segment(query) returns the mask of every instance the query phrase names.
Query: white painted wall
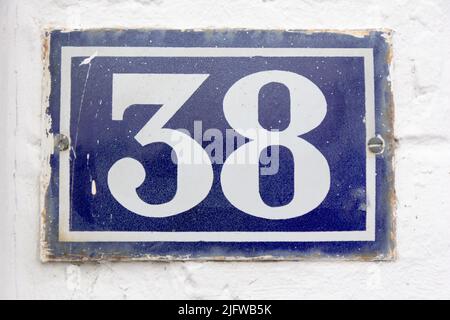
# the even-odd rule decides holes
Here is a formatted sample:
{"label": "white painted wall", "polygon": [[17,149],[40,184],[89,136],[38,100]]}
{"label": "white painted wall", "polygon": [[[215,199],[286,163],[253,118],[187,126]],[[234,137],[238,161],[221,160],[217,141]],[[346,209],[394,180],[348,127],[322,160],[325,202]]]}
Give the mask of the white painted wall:
{"label": "white painted wall", "polygon": [[[0,298],[300,298],[450,298],[450,9],[450,2],[446,0],[409,1],[405,0],[316,0],[264,0],[185,1],[177,0],[97,0],[51,0],[29,1],[0,0],[0,284]],[[398,198],[398,261],[389,263],[335,262],[219,263],[112,263],[73,265],[61,263],[43,264],[39,261],[38,252],[41,97],[41,29],[47,26],[75,28],[106,27],[227,28],[231,27],[308,29],[313,28],[391,28],[395,30],[394,43],[395,62],[394,83],[396,110],[395,130],[399,141],[396,163],[396,186]]]}

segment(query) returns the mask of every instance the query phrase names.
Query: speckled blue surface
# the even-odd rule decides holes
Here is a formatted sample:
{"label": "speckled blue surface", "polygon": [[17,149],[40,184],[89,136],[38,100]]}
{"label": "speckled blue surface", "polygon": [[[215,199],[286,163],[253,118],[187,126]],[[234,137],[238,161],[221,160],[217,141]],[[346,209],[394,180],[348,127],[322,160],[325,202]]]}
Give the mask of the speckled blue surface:
{"label": "speckled blue surface", "polygon": [[[92,61],[82,104],[81,99],[89,65],[78,66],[85,57],[72,58],[71,139],[78,129],[77,144],[72,146],[76,154],[76,159],[71,152],[73,192],[70,227],[73,231],[341,231],[364,230],[365,226],[365,171],[364,77],[363,57],[256,57],[252,58],[232,57],[207,58],[153,57],[97,57]],[[197,91],[164,127],[173,129],[184,128],[193,133],[194,120],[202,120],[203,130],[217,128],[223,131],[231,127],[224,118],[222,104],[224,94],[237,79],[255,72],[274,69],[296,72],[313,81],[324,93],[327,103],[327,114],[320,126],[301,136],[322,152],[329,164],[331,171],[331,189],[321,205],[306,215],[297,218],[282,220],[271,220],[250,216],[233,207],[223,195],[219,181],[222,164],[213,164],[214,178],[212,189],[205,200],[185,213],[165,218],[148,218],[137,215],[121,206],[112,196],[106,184],[107,172],[114,162],[129,155],[142,162],[151,173],[137,192],[148,203],[161,203],[170,200],[176,192],[176,166],[170,161],[171,149],[163,143],[141,147],[133,137],[160,107],[129,107],[122,121],[111,121],[112,73],[209,73],[209,77]],[[305,256],[311,253],[329,256],[386,255],[392,246],[390,236],[392,213],[390,195],[392,188],[391,148],[389,139],[391,122],[385,115],[390,113],[391,99],[387,84],[388,70],[386,59],[388,47],[379,31],[362,38],[342,34],[263,31],[204,32],[143,31],[117,31],[51,32],[50,56],[51,89],[49,112],[52,118],[52,133],[59,133],[60,51],[62,46],[255,47],[275,47],[374,48],[375,62],[376,132],[383,135],[388,143],[386,153],[377,159],[377,205],[376,212],[377,230],[375,242],[264,243],[182,243],[160,242],[126,243],[60,243],[57,236],[58,214],[58,153],[51,156],[52,175],[47,195],[47,216],[46,239],[52,257],[74,259],[81,257],[139,257],[147,254],[201,257],[220,256]],[[289,202],[293,192],[292,182],[293,166],[290,150],[281,147],[280,170],[276,175],[260,177],[260,193],[267,205],[278,206]],[[259,120],[263,127],[283,130],[289,123],[289,98],[282,86],[268,85],[259,96],[260,105]],[[91,192],[91,182],[94,178],[98,192],[93,196]],[[273,111],[272,105],[278,105],[277,112]]]}

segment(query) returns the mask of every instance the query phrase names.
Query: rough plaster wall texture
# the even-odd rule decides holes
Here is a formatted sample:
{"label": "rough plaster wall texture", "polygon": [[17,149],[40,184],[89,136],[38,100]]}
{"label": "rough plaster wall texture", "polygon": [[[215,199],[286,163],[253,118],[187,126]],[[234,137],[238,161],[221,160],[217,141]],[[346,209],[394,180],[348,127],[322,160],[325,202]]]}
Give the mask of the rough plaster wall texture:
{"label": "rough plaster wall texture", "polygon": [[[54,0],[26,1],[0,0],[0,104],[2,115],[0,119],[0,201],[2,208],[0,219],[0,298],[295,298],[450,298],[450,203],[448,192],[450,181],[450,85],[450,24],[450,2],[443,0],[408,1],[404,0],[344,0],[340,1],[254,0],[214,1],[120,0]],[[42,30],[47,27],[84,28],[122,27],[170,28],[224,28],[301,29],[390,28],[394,30],[394,64],[395,132],[399,141],[396,158],[396,187],[398,199],[397,224],[398,260],[390,263],[358,262],[285,262],[243,263],[192,262],[160,263],[42,264],[39,260],[39,195],[41,116],[41,89],[43,64],[41,60]]]}

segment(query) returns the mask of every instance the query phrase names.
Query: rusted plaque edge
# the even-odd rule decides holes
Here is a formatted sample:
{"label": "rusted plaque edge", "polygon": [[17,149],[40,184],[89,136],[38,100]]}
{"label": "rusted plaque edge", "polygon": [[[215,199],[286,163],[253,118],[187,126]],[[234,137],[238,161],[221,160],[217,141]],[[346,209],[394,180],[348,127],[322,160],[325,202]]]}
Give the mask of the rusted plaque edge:
{"label": "rusted plaque edge", "polygon": [[[396,259],[396,231],[395,222],[396,198],[394,186],[394,154],[396,143],[393,126],[394,118],[394,104],[392,90],[392,76],[393,60],[392,43],[393,31],[385,29],[345,30],[249,30],[245,29],[207,30],[152,30],[142,29],[133,31],[172,33],[188,32],[193,33],[199,32],[210,36],[207,40],[215,39],[216,45],[226,47],[228,43],[221,43],[220,40],[238,34],[270,33],[282,39],[286,35],[294,33],[300,35],[307,45],[309,37],[319,37],[328,38],[338,36],[337,47],[351,47],[355,40],[364,47],[376,48],[377,53],[374,57],[375,83],[375,117],[376,133],[384,138],[385,146],[383,154],[377,156],[376,165],[376,234],[377,240],[372,247],[367,245],[359,252],[336,254],[328,254],[311,246],[311,250],[293,253],[288,251],[278,250],[261,255],[257,254],[244,256],[230,250],[226,252],[210,249],[194,255],[188,254],[159,255],[146,253],[139,248],[139,243],[92,242],[88,243],[60,242],[58,238],[58,198],[57,194],[58,174],[52,168],[51,162],[58,158],[58,151],[55,145],[55,137],[57,133],[52,126],[50,111],[50,104],[52,85],[52,78],[50,70],[50,61],[56,57],[58,48],[52,48],[51,40],[53,33],[82,32],[96,33],[98,37],[125,32],[121,29],[64,30],[48,28],[42,34],[43,43],[42,52],[43,65],[42,118],[43,124],[42,149],[41,202],[40,258],[43,262],[58,261],[86,262],[91,261],[180,261],[193,260],[222,261],[263,261],[340,260],[363,261],[391,261]],[[206,46],[212,46],[209,41]]]}

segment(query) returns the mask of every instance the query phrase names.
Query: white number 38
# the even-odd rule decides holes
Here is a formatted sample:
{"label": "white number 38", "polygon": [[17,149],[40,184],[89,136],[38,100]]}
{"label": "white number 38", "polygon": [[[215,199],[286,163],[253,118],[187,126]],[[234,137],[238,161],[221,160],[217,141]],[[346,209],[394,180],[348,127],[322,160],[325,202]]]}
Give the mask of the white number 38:
{"label": "white number 38", "polygon": [[[291,105],[290,110],[290,125],[284,130],[277,133],[277,142],[291,151],[294,162],[294,194],[291,202],[283,206],[275,207],[268,206],[262,199],[259,190],[259,163],[235,164],[230,155],[223,165],[220,177],[223,193],[233,206],[250,215],[268,219],[286,219],[301,216],[313,210],[325,199],[330,187],[330,170],[327,161],[320,151],[299,136],[317,127],[325,117],[327,109],[325,97],[319,88],[307,78],[292,72],[273,70],[251,74],[235,82],[225,95],[223,103],[225,117],[231,126],[240,134],[251,140],[234,151],[234,157],[256,149],[259,153],[270,145],[257,141],[258,136],[250,134],[248,129],[266,130],[260,125],[258,118],[258,97],[260,89],[266,84],[274,82],[283,84],[289,89]],[[137,214],[148,217],[165,217],[179,214],[196,206],[209,194],[213,181],[213,173],[211,160],[205,150],[188,135],[180,131],[169,129],[163,127],[204,82],[208,78],[209,74],[113,74],[112,120],[122,120],[125,111],[129,106],[137,104],[157,104],[162,105],[158,111],[134,137],[143,146],[157,142],[167,143],[178,156],[186,146],[203,158],[200,163],[177,163],[177,190],[172,200],[161,204],[148,204],[140,198],[136,190],[145,181],[146,171],[140,162],[130,157],[123,158],[114,163],[108,174],[108,186],[114,198],[127,209]],[[274,133],[266,131],[269,136]]]}

